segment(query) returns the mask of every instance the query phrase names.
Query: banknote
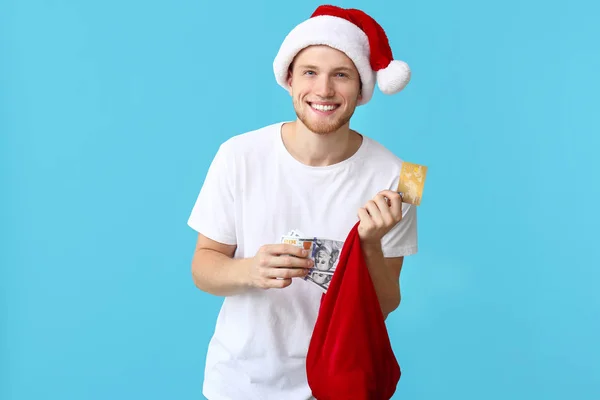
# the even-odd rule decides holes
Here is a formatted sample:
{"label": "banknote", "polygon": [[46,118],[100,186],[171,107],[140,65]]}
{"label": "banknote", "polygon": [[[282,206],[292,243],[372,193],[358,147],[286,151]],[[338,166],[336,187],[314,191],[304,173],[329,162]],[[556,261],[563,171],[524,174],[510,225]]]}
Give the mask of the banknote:
{"label": "banknote", "polygon": [[305,281],[310,282],[316,285],[324,292],[326,292],[338,264],[344,242],[334,240],[312,237],[314,238],[287,235],[283,235],[281,239],[282,243],[291,244],[309,251],[309,258],[314,261],[314,265],[304,279]]}
{"label": "banknote", "polygon": [[422,200],[424,186],[427,172],[427,166],[407,162],[403,162],[400,175],[397,191],[402,193],[403,201],[410,204],[416,205],[420,205]]}

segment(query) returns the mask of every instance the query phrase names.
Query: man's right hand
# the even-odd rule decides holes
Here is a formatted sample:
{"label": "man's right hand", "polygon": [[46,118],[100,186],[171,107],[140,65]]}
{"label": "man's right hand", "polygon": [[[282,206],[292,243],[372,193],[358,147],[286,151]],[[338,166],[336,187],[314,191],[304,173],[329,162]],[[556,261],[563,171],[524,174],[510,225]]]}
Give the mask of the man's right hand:
{"label": "man's right hand", "polygon": [[294,245],[282,243],[283,244],[271,244],[262,246],[253,258],[250,259],[248,274],[248,280],[251,286],[264,289],[277,288],[285,288],[291,284],[293,278],[302,278],[306,276],[313,265],[313,261],[308,256],[308,252]]}

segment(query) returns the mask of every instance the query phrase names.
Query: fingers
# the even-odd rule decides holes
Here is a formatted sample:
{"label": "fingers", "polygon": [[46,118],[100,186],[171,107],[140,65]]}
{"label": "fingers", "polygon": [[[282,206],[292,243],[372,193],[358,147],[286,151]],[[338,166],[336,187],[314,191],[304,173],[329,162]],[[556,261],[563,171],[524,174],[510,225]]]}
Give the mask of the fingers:
{"label": "fingers", "polygon": [[390,207],[390,200],[381,194],[375,195],[374,201],[378,208],[379,216],[378,221],[380,225],[390,225],[394,223],[394,217],[391,212]]}
{"label": "fingers", "polygon": [[[380,206],[380,209],[383,215],[387,211],[392,218],[393,222],[397,222],[401,219],[402,215],[402,205],[403,199],[401,194],[397,192],[389,190],[383,190],[376,195],[374,199],[376,203]],[[387,207],[383,207],[383,205],[387,205]]]}
{"label": "fingers", "polygon": [[254,278],[255,286],[263,289],[276,288],[284,288],[290,285],[295,278],[304,278],[308,273],[315,263],[308,256],[308,252],[303,252],[301,248],[288,244],[270,244],[262,246],[257,254],[257,262],[254,268]]}
{"label": "fingers", "polygon": [[378,203],[374,200],[378,198],[376,196],[373,200],[369,200],[365,205],[365,207],[371,218],[376,225],[380,225],[383,224],[383,220],[382,213],[380,209],[380,207],[385,208],[387,208],[386,204],[382,207],[383,206],[376,204]]}
{"label": "fingers", "polygon": [[265,268],[310,268],[313,266],[313,262],[311,259],[304,257],[298,257],[286,254],[280,255],[262,254],[259,260],[259,266]]}
{"label": "fingers", "polygon": [[284,255],[292,255],[298,257],[308,257],[308,251],[302,249],[297,246],[285,243],[281,243],[279,244],[273,244],[262,246],[260,252],[267,253],[273,255],[279,256]]}
{"label": "fingers", "polygon": [[363,226],[372,224],[371,216],[369,214],[366,208],[362,207],[358,209],[358,217],[361,222],[361,226],[362,224]]}
{"label": "fingers", "polygon": [[359,230],[359,235],[364,242],[377,242],[399,222],[402,218],[402,197],[399,193],[389,190],[383,190],[366,203],[364,207],[359,208],[358,213],[358,217],[360,221]]}
{"label": "fingers", "polygon": [[266,268],[262,270],[263,278],[273,279],[275,278],[288,279],[302,277],[306,276],[311,269],[305,268],[281,268],[275,267],[273,268]]}
{"label": "fingers", "polygon": [[402,213],[402,199],[400,195],[392,191],[391,194],[384,195],[383,193],[379,193],[379,194],[375,196],[374,200],[377,205],[383,221],[385,225],[391,225],[397,223],[401,219]]}
{"label": "fingers", "polygon": [[[299,278],[304,278],[310,271],[309,267],[285,267],[275,266],[273,267],[263,267],[259,268],[260,282],[259,286],[264,289],[275,288],[284,288],[292,284],[292,279]],[[274,263],[280,264],[282,262],[277,263],[277,259],[284,259],[288,258],[292,259],[295,257],[287,256],[274,256],[269,264]],[[306,260],[302,260],[305,266],[310,265]]]}
{"label": "fingers", "polygon": [[374,224],[378,226],[388,226],[393,225],[401,219],[402,211],[402,198],[398,193],[390,191],[385,191],[377,194],[373,199],[368,201],[364,207],[372,219]]}
{"label": "fingers", "polygon": [[292,284],[292,279],[270,279],[269,282],[269,287],[272,288],[283,288],[287,287]]}
{"label": "fingers", "polygon": [[259,280],[253,285],[257,288],[264,289],[264,290],[276,288],[284,288],[289,286],[292,282],[291,278],[280,279],[268,278],[263,278]]}

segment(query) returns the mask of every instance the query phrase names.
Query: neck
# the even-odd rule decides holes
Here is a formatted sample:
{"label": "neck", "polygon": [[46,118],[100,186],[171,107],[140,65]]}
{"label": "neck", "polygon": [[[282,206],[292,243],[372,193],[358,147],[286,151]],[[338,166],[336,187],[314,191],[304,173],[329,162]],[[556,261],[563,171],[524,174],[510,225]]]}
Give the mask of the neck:
{"label": "neck", "polygon": [[284,124],[282,128],[282,139],[285,146],[292,156],[302,163],[311,166],[329,166],[340,162],[352,156],[358,149],[362,142],[362,136],[349,128],[349,124],[346,124],[336,131],[325,134],[319,134],[311,131],[299,120]]}

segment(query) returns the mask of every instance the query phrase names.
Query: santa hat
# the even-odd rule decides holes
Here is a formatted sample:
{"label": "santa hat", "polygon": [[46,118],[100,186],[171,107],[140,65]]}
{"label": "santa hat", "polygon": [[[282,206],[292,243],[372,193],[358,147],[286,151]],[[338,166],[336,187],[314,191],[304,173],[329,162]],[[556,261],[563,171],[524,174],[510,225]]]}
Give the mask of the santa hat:
{"label": "santa hat", "polygon": [[323,297],[308,349],[306,364],[307,379],[314,397],[320,400],[378,400],[391,399],[402,374],[391,345],[381,307],[364,257],[358,232],[358,221],[348,234],[343,246],[340,259],[326,293]]}
{"label": "santa hat", "polygon": [[360,75],[362,83],[362,99],[358,104],[365,104],[371,99],[376,81],[382,93],[391,94],[399,92],[407,85],[410,79],[410,68],[404,61],[394,60],[388,39],[382,27],[371,17],[361,10],[353,9],[346,9],[330,5],[322,5],[315,10],[309,19],[296,26],[285,38],[274,61],[273,66],[277,83],[289,91],[287,80],[289,67],[295,56],[303,49],[311,45],[326,45],[344,52],[354,63]]}

